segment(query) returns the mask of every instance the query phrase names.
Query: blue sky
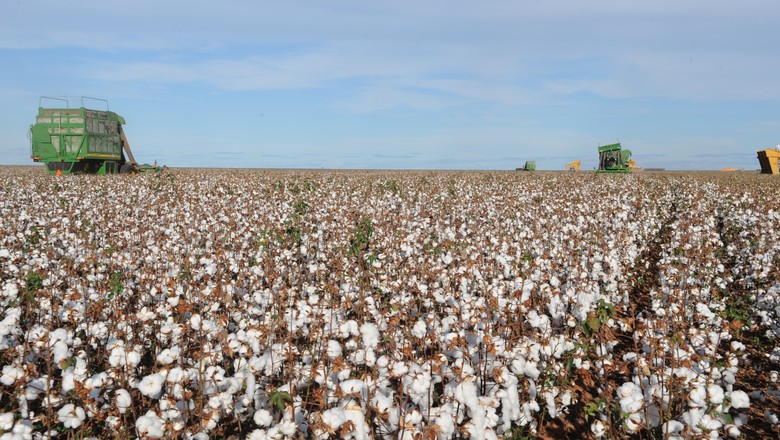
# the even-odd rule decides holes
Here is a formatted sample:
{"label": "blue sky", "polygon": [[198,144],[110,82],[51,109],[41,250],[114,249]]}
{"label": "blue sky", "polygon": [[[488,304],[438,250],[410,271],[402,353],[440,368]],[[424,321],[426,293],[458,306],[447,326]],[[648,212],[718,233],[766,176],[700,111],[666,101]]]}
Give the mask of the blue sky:
{"label": "blue sky", "polygon": [[596,166],[596,146],[619,141],[633,152],[639,166],[678,169],[758,168],[755,150],[780,145],[780,2],[773,0],[658,0],[434,1],[300,0],[80,1],[14,0],[4,2],[0,33],[0,164],[31,164],[27,134],[42,96],[100,97],[127,120],[125,128],[137,160],[174,166],[226,167],[460,169],[513,169],[532,159],[540,169],[562,169],[567,162],[581,158],[584,169]]}

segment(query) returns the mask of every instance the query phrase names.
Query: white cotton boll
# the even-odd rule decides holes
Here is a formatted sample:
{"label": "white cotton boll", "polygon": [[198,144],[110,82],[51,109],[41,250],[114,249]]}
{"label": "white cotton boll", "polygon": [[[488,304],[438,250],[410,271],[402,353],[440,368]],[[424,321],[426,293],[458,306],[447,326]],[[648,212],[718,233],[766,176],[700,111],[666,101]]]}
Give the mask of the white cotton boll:
{"label": "white cotton boll", "polygon": [[637,413],[631,413],[624,421],[624,427],[628,432],[633,433],[637,432],[642,426],[641,415]]}
{"label": "white cotton boll", "polygon": [[718,405],[722,403],[725,397],[723,389],[718,385],[712,384],[707,389],[707,393],[710,403]]}
{"label": "white cotton boll", "polygon": [[539,377],[541,373],[537,366],[537,362],[533,361],[527,361],[523,367],[523,374],[531,379],[535,380]]}
{"label": "white cotton boll", "polygon": [[357,322],[353,320],[348,320],[340,325],[339,328],[338,336],[343,338],[347,338],[351,336],[358,336],[359,332]]}
{"label": "white cotton boll", "polygon": [[272,414],[268,410],[264,409],[260,409],[254,412],[253,420],[256,424],[261,427],[266,427],[270,426],[273,421]]}
{"label": "white cotton boll", "polygon": [[342,348],[339,342],[332,339],[328,341],[326,350],[327,354],[330,359],[334,359],[342,355]]}
{"label": "white cotton boll", "polygon": [[412,331],[412,335],[416,337],[417,338],[421,339],[425,337],[427,333],[427,327],[426,323],[422,320],[418,320],[413,327]]}
{"label": "white cotton boll", "polygon": [[193,314],[190,319],[190,325],[193,330],[200,330],[202,325],[202,319],[200,315],[198,314]]}
{"label": "white cotton boll", "polygon": [[740,352],[745,350],[745,345],[738,341],[731,341],[730,346],[731,350],[735,352]]}
{"label": "white cotton boll", "polygon": [[599,420],[595,420],[590,426],[591,431],[596,438],[600,438],[604,436],[606,433],[606,428],[604,424]]}
{"label": "white cotton boll", "polygon": [[162,394],[162,387],[166,379],[166,374],[159,372],[144,377],[138,385],[139,391],[146,396],[155,399],[159,399]]}
{"label": "white cotton boll", "polygon": [[557,418],[558,410],[556,404],[555,399],[557,392],[550,391],[546,391],[542,394],[545,400],[547,410],[551,418]]}
{"label": "white cotton boll", "polygon": [[136,421],[136,428],[138,432],[142,437],[144,436],[152,438],[161,438],[165,435],[163,420],[159,418],[155,412],[150,409],[146,414],[140,417]]}
{"label": "white cotton boll", "polygon": [[25,398],[28,400],[34,400],[38,398],[39,394],[48,392],[50,383],[48,376],[44,376],[37,378],[33,379],[29,381],[28,385],[25,389]]}
{"label": "white cotton boll", "polygon": [[337,408],[332,408],[325,411],[321,414],[321,420],[330,430],[334,431],[344,424],[347,420],[344,410]]}
{"label": "white cotton boll", "polygon": [[682,432],[685,427],[682,423],[676,420],[670,420],[664,424],[661,428],[661,433],[664,437],[669,436],[679,436]]}
{"label": "white cotton boll", "polygon": [[442,412],[435,418],[434,423],[438,428],[438,439],[451,439],[455,431],[455,423],[452,415],[446,412]]}
{"label": "white cotton boll", "polygon": [[355,440],[367,440],[374,437],[369,436],[370,429],[366,422],[362,410],[358,409],[345,409],[344,414],[345,418],[352,423],[354,430],[351,434],[353,435]]}
{"label": "white cotton boll", "polygon": [[175,347],[163,349],[157,356],[157,361],[162,364],[168,365],[174,362],[178,359],[180,352],[179,346],[173,346]]}
{"label": "white cotton boll", "polygon": [[722,376],[722,380],[726,385],[727,391],[731,391],[733,388],[733,384],[736,383],[736,378],[734,372],[728,370],[724,370]]}
{"label": "white cotton boll", "polygon": [[24,376],[23,370],[11,365],[4,365],[2,372],[2,376],[0,376],[0,383],[9,386],[13,385],[16,381]]}
{"label": "white cotton boll", "polygon": [[733,425],[726,425],[725,429],[728,436],[732,438],[737,438],[741,436],[741,432],[739,428],[737,426]]}
{"label": "white cotton boll", "polygon": [[296,433],[297,429],[297,424],[290,420],[285,420],[276,426],[276,427],[282,435],[286,438],[291,438]]}
{"label": "white cotton boll", "polygon": [[776,424],[780,423],[780,419],[777,414],[771,411],[767,411],[764,415],[764,420],[769,423],[773,425],[778,425]]}
{"label": "white cotton boll", "polygon": [[472,417],[476,417],[479,415],[484,415],[483,411],[479,411],[479,403],[476,385],[473,380],[466,379],[458,384],[455,388],[454,398],[459,402],[465,405],[469,410]]}
{"label": "white cotton boll", "polygon": [[121,365],[126,365],[129,367],[134,368],[140,363],[141,357],[140,352],[133,350],[125,353],[124,356],[124,363]]}
{"label": "white cotton boll", "polygon": [[355,379],[350,379],[352,380],[347,380],[340,383],[340,387],[342,391],[345,395],[351,395],[359,393],[364,389],[366,385],[363,380]]}
{"label": "white cotton boll", "polygon": [[702,431],[698,426],[703,414],[702,408],[691,408],[691,409],[683,413],[682,416],[683,421],[696,433],[700,433]]}
{"label": "white cotton boll", "polygon": [[173,367],[168,373],[166,377],[167,382],[172,383],[179,383],[188,377],[187,372],[179,367]]}
{"label": "white cotton boll", "polygon": [[404,419],[404,423],[407,425],[417,426],[421,423],[423,418],[421,413],[416,410],[411,410],[405,414]]}
{"label": "white cotton boll", "polygon": [[636,384],[632,382],[626,382],[620,386],[616,391],[617,397],[620,399],[632,396],[635,393],[640,390]]}
{"label": "white cotton boll", "polygon": [[706,431],[716,432],[722,427],[722,423],[711,415],[709,414],[704,414],[701,418],[699,422],[697,427]]}
{"label": "white cotton boll", "polygon": [[[68,344],[71,344],[73,339],[67,330],[63,328],[59,328],[50,332],[48,338],[48,343],[50,348],[51,346],[52,351],[62,350],[62,348],[58,348],[57,345],[63,346],[63,344],[66,351],[68,348]],[[61,358],[58,360],[62,360],[65,358]]]}
{"label": "white cotton boll", "polygon": [[365,323],[360,326],[360,331],[362,336],[362,340],[365,347],[376,348],[378,344],[379,340],[379,332],[375,323]]}
{"label": "white cotton boll", "polygon": [[78,428],[82,423],[86,417],[85,411],[80,407],[75,406],[72,404],[65,404],[58,412],[58,420],[63,423],[64,427],[69,428]]}
{"label": "white cotton boll", "polygon": [[750,408],[750,401],[749,397],[746,392],[739,390],[735,390],[728,393],[728,396],[731,406],[736,409]]}
{"label": "white cotton boll", "polygon": [[15,424],[11,430],[11,433],[7,433],[3,435],[0,439],[4,440],[8,439],[13,440],[29,440],[33,439],[33,428],[31,420],[21,420]]}
{"label": "white cotton boll", "polygon": [[391,368],[390,375],[393,377],[399,377],[405,375],[409,370],[408,366],[402,361],[392,363]]}
{"label": "white cotton boll", "polygon": [[707,392],[703,387],[696,387],[690,391],[689,396],[689,405],[697,407],[702,407],[706,406],[706,402]]}
{"label": "white cotton boll", "polygon": [[132,403],[132,399],[130,394],[127,390],[123,389],[119,389],[115,391],[115,396],[116,406],[120,413],[124,413],[131,407]]}
{"label": "white cotton boll", "polygon": [[374,350],[370,348],[369,348],[365,351],[364,360],[365,360],[365,364],[369,367],[373,367],[375,364],[377,360]]}
{"label": "white cotton boll", "polygon": [[7,431],[11,430],[14,424],[14,413],[8,412],[0,414],[0,431]]}
{"label": "white cotton boll", "polygon": [[256,429],[251,432],[247,438],[249,440],[269,440],[270,437],[267,434],[266,430],[258,429]]}

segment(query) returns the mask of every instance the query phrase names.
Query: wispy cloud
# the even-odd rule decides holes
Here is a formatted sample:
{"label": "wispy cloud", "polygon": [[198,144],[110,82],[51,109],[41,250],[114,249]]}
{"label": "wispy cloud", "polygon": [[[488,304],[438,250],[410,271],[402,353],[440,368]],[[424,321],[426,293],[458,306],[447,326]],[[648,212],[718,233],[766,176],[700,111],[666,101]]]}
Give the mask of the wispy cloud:
{"label": "wispy cloud", "polygon": [[[326,149],[335,164],[405,166],[445,160],[450,165],[477,163],[492,167],[508,158],[521,158],[541,150],[540,162],[587,155],[596,143],[622,136],[637,154],[668,154],[694,148],[706,141],[728,154],[753,143],[775,142],[777,122],[770,116],[780,100],[780,57],[774,56],[780,36],[780,3],[773,0],[719,1],[708,0],[633,2],[622,0],[555,0],[540,2],[497,0],[481,6],[469,0],[372,2],[349,0],[274,2],[247,0],[134,1],[131,6],[99,0],[62,1],[38,0],[5,4],[0,20],[1,95],[16,104],[35,100],[36,95],[60,89],[69,94],[104,94],[139,106],[133,123],[148,124],[154,128],[134,127],[141,148],[191,152],[190,161],[202,160],[217,146],[224,151],[246,151],[261,164],[273,156],[261,157],[252,151],[285,149],[277,163],[292,164]],[[5,121],[3,140],[26,145],[24,130]],[[696,131],[719,132],[705,141]]]}

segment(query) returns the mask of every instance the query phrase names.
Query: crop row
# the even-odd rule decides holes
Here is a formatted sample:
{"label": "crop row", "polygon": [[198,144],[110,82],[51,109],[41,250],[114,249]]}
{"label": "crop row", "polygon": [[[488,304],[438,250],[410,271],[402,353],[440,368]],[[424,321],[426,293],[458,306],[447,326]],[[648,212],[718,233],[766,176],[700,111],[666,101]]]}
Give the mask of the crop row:
{"label": "crop row", "polygon": [[752,174],[641,174],[609,176],[581,173],[207,170],[171,170],[154,176],[50,176],[28,168],[0,168],[0,431],[3,438],[31,438],[35,432],[61,437],[306,438],[500,438],[566,435],[581,432],[616,438],[638,435],[679,438],[777,434],[777,371],[780,360],[780,240],[780,182]]}

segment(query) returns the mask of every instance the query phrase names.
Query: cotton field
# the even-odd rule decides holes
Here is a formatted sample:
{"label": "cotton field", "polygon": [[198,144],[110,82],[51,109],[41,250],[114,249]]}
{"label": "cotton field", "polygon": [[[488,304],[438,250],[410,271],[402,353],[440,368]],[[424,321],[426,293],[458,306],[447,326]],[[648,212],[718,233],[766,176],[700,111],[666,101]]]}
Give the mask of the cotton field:
{"label": "cotton field", "polygon": [[0,393],[0,439],[62,438],[441,439],[554,438],[751,438],[780,436],[780,179],[749,173],[640,173],[619,176],[582,173],[206,170],[169,170],[154,176],[48,176],[39,167],[0,167]]}

